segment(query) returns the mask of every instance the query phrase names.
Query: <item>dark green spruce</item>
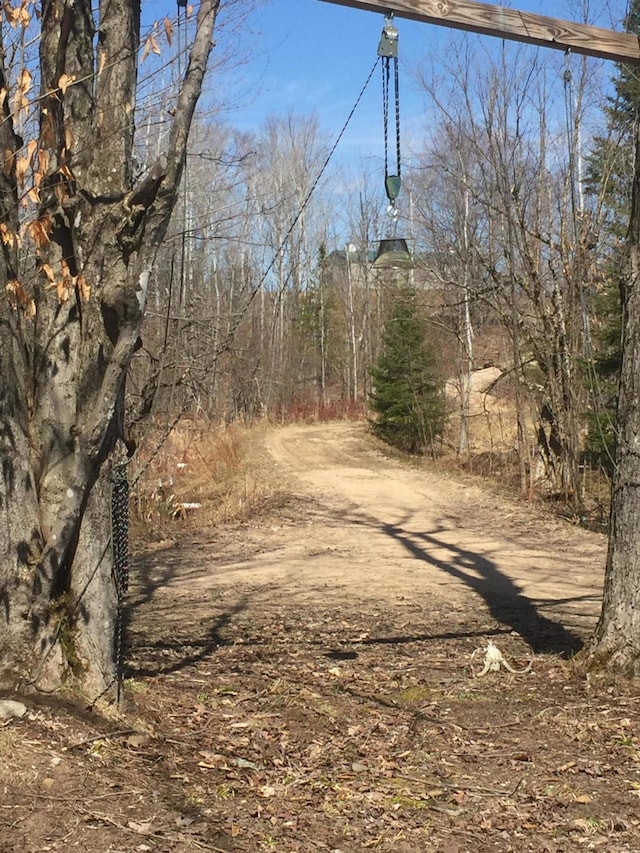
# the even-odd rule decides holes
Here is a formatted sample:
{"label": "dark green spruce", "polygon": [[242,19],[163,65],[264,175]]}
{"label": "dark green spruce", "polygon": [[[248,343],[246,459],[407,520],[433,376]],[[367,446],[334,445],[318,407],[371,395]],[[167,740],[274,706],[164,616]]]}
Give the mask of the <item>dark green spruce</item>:
{"label": "dark green spruce", "polygon": [[423,453],[429,450],[434,451],[436,442],[442,434],[446,423],[444,384],[437,368],[434,350],[428,341],[428,324],[421,312],[416,293],[411,287],[401,287],[395,295],[390,315],[384,326],[381,354],[371,370],[373,389],[369,397],[369,403],[374,416],[371,421],[373,431],[387,443],[409,453]]}

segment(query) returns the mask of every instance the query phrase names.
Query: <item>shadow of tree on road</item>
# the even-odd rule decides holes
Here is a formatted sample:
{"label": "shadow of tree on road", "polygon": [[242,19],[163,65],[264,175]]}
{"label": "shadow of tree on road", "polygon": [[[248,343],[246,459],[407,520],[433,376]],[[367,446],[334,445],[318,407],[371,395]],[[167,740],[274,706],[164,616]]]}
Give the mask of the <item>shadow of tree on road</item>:
{"label": "shadow of tree on road", "polygon": [[[221,609],[219,599],[211,600],[210,593],[193,591],[193,586],[206,572],[197,546],[186,541],[146,554],[141,554],[132,560],[132,588],[123,613],[122,636],[126,654],[125,677],[152,677],[174,673],[207,659],[221,646],[227,644],[222,633],[235,617],[249,608],[250,595],[246,592],[236,595]],[[175,598],[174,587],[182,588],[183,594]],[[184,590],[190,590],[185,599]],[[213,559],[207,554],[209,563]]]}
{"label": "shadow of tree on road", "polygon": [[[445,527],[440,527],[428,532],[416,532],[407,528],[406,521],[395,523],[384,522],[371,516],[355,513],[352,520],[356,523],[376,527],[402,545],[415,559],[428,564],[463,583],[482,598],[493,618],[517,632],[535,653],[552,653],[570,657],[580,650],[584,644],[583,639],[560,623],[541,614],[532,600],[525,596],[516,583],[497,567],[496,563],[479,554],[453,544],[444,538]],[[446,557],[436,555],[437,551],[446,553]],[[581,600],[585,597],[577,597],[571,601]]]}

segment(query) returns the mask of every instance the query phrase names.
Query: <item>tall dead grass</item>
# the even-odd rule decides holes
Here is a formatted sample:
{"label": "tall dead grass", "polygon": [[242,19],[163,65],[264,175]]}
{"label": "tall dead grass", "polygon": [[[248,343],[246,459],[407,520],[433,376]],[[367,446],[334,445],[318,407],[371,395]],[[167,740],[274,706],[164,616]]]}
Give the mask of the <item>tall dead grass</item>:
{"label": "tall dead grass", "polygon": [[213,425],[205,421],[185,419],[166,437],[160,424],[152,427],[139,447],[131,473],[132,488],[130,507],[131,536],[134,543],[146,543],[157,538],[170,539],[189,529],[205,529],[220,523],[245,519],[262,510],[277,492],[260,457],[260,449],[266,424],[260,422],[248,425],[240,423]]}

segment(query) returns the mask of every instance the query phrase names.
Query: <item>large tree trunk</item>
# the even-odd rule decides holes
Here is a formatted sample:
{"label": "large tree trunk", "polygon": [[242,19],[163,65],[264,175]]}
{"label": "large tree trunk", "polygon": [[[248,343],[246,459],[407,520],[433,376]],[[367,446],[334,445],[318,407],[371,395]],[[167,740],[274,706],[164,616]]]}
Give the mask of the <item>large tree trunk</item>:
{"label": "large tree trunk", "polygon": [[592,653],[596,663],[630,675],[640,675],[640,146],[639,125],[636,121],[635,134],[636,154],[630,220],[627,238],[628,263],[623,292],[623,322],[622,361],[619,388],[617,423],[616,467],[613,475],[610,532],[602,613],[596,630]]}
{"label": "large tree trunk", "polygon": [[[23,108],[11,90],[4,98],[0,138],[6,166],[0,178],[3,277],[8,296],[0,304],[0,448],[3,474],[0,489],[0,680],[52,687],[71,674],[97,694],[114,682],[114,634],[117,605],[110,540],[110,457],[121,432],[121,409],[127,370],[139,340],[150,271],[170,217],[184,165],[188,133],[205,72],[219,0],[202,0],[190,61],[176,106],[166,155],[139,184],[133,179],[134,113],[140,28],[140,0],[102,0],[95,23],[88,1],[43,0],[39,64],[38,133],[31,145],[13,132]],[[35,266],[19,256],[20,244],[35,256]],[[23,198],[29,199],[23,223],[17,218]],[[27,150],[27,170],[15,169]],[[9,80],[3,53],[2,74]]]}

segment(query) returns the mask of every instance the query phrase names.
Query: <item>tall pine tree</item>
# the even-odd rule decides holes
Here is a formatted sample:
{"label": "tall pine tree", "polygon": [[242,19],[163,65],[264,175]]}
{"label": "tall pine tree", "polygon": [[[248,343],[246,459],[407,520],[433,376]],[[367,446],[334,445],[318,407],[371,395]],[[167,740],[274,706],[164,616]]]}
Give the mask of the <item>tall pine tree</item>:
{"label": "tall pine tree", "polygon": [[369,397],[370,407],[377,416],[371,421],[374,432],[386,442],[402,450],[412,453],[424,452],[428,448],[433,449],[435,440],[442,435],[446,421],[444,384],[437,370],[434,350],[427,340],[427,324],[421,313],[415,290],[407,286],[399,289],[394,298],[391,314],[385,325],[382,341],[382,352],[371,372],[373,390]]}

